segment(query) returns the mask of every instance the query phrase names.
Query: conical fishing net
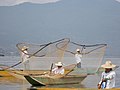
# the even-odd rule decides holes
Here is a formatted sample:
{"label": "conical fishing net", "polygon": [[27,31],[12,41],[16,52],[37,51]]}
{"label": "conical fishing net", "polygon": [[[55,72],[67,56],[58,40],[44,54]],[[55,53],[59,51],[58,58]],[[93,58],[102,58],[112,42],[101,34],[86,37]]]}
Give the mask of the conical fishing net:
{"label": "conical fishing net", "polygon": [[[61,39],[56,41],[50,42],[46,44],[40,44],[42,45],[36,44],[20,43],[17,44],[17,46],[21,54],[23,52],[23,53],[29,55],[29,62],[30,70],[34,70],[38,69],[36,70],[43,69],[50,69],[50,68],[52,64],[53,63],[57,63],[57,62],[62,60],[64,56],[64,53],[66,49],[68,44],[69,44],[70,40],[71,39],[65,38],[63,39]],[[27,50],[28,53],[25,53],[22,51],[24,50],[22,50],[24,46],[27,47],[28,47]]]}
{"label": "conical fishing net", "polygon": [[82,56],[81,59],[81,68],[76,68],[77,73],[85,73],[92,74],[97,72],[101,64],[105,53],[106,47],[108,45],[104,44],[100,44],[88,45],[79,44],[74,42],[70,42],[68,46],[67,45],[67,50],[64,52],[66,52],[64,56],[65,58],[64,57],[64,62],[68,63],[68,61],[71,61],[72,63],[76,63],[75,57],[76,51],[76,49],[79,49]]}

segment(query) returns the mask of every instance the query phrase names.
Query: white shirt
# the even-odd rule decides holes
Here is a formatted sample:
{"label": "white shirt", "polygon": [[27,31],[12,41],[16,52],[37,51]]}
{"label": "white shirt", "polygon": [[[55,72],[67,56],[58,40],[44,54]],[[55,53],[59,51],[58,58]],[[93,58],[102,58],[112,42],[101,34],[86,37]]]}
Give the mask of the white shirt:
{"label": "white shirt", "polygon": [[64,74],[64,68],[60,67],[62,68],[55,67],[57,68],[55,68],[51,71],[55,74]]}
{"label": "white shirt", "polygon": [[77,53],[76,52],[75,57],[77,63],[81,62],[81,59],[82,55]]}
{"label": "white shirt", "polygon": [[115,78],[116,74],[115,71],[111,71],[108,73],[103,72],[101,78],[100,82],[98,83],[101,84],[102,80],[103,79],[107,78],[108,79],[110,80],[107,80],[105,84],[105,82],[103,82],[103,87],[106,83],[106,89],[109,89],[115,87]]}
{"label": "white shirt", "polygon": [[28,56],[27,54],[29,53],[26,51],[27,50],[23,51],[21,55],[22,61],[23,63],[27,61],[28,61],[29,54]]}

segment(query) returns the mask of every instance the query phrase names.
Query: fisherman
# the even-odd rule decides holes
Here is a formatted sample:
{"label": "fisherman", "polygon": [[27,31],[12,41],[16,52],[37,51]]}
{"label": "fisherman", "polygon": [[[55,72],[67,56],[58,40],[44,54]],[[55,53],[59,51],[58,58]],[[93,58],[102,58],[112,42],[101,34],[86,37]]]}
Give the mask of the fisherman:
{"label": "fisherman", "polygon": [[80,49],[76,49],[75,57],[77,64],[77,68],[81,68],[81,60],[82,54],[80,53]]}
{"label": "fisherman", "polygon": [[61,66],[63,66],[62,62],[59,62],[54,64],[58,67],[55,67],[52,71],[52,73],[57,74],[64,74],[64,68]]}
{"label": "fisherman", "polygon": [[98,89],[110,89],[115,87],[115,78],[116,74],[114,70],[113,72],[113,68],[114,68],[117,66],[111,63],[113,62],[109,61],[106,61],[106,63],[100,66],[106,70],[102,73],[100,82],[99,82],[97,86],[98,86]]}
{"label": "fisherman", "polygon": [[29,68],[29,58],[28,51],[28,47],[24,46],[23,46],[21,55],[22,63],[24,64],[24,68],[25,70],[29,70],[30,66]]}

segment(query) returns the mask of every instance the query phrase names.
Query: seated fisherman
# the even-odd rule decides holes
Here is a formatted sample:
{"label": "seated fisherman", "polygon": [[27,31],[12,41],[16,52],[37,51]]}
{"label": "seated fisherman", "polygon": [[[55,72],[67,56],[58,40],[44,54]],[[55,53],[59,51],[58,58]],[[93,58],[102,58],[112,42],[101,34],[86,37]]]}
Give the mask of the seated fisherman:
{"label": "seated fisherman", "polygon": [[58,67],[55,67],[52,71],[52,73],[57,74],[64,74],[64,70],[65,71],[63,67],[61,66],[64,65],[60,62],[54,64]]}

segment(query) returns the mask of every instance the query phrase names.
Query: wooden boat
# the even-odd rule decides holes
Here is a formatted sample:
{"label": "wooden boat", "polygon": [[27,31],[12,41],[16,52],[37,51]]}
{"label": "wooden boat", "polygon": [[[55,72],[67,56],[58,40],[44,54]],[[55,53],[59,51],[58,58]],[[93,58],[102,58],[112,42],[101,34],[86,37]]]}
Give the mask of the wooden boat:
{"label": "wooden boat", "polygon": [[8,77],[13,75],[9,74],[8,70],[4,70],[4,68],[8,67],[7,66],[0,64],[0,77]]}
{"label": "wooden boat", "polygon": [[38,86],[51,85],[67,84],[77,84],[83,81],[87,76],[87,74],[83,74],[79,75],[65,75],[67,76],[61,75],[56,75],[52,76],[48,75],[42,75],[36,76],[28,75],[24,76],[29,83],[34,86]]}
{"label": "wooden boat", "polygon": [[49,72],[49,70],[30,70],[16,69],[8,69],[8,70],[4,68],[8,68],[8,67],[4,65],[0,65],[0,77],[16,77],[20,79],[23,79],[24,78],[25,80],[24,75],[38,74],[43,74],[45,72]]}
{"label": "wooden boat", "polygon": [[67,70],[65,67],[66,71],[65,69],[65,74],[63,75],[51,75],[47,74],[41,75],[34,75],[36,74],[30,75],[24,75],[24,76],[29,83],[34,86],[38,86],[51,85],[57,85],[61,84],[59,85],[64,84],[78,84],[82,82],[88,75],[91,75],[99,73],[102,71],[105,71],[101,68],[99,68],[99,70],[95,73],[90,71],[94,71],[94,68],[84,69],[86,68],[74,68],[74,70]]}
{"label": "wooden boat", "polygon": [[82,69],[81,68],[79,73],[78,73],[75,72],[79,70],[76,68],[76,64],[72,64],[64,67],[65,71],[65,73],[63,75],[59,74],[55,74],[48,72],[50,73],[45,74],[41,75],[43,74],[39,75],[40,74],[36,75],[35,74],[29,75],[24,75],[24,76],[29,83],[34,86],[39,86],[48,85],[52,85],[67,84],[77,84],[84,80],[87,76],[87,73],[80,73],[80,72],[84,70]]}

